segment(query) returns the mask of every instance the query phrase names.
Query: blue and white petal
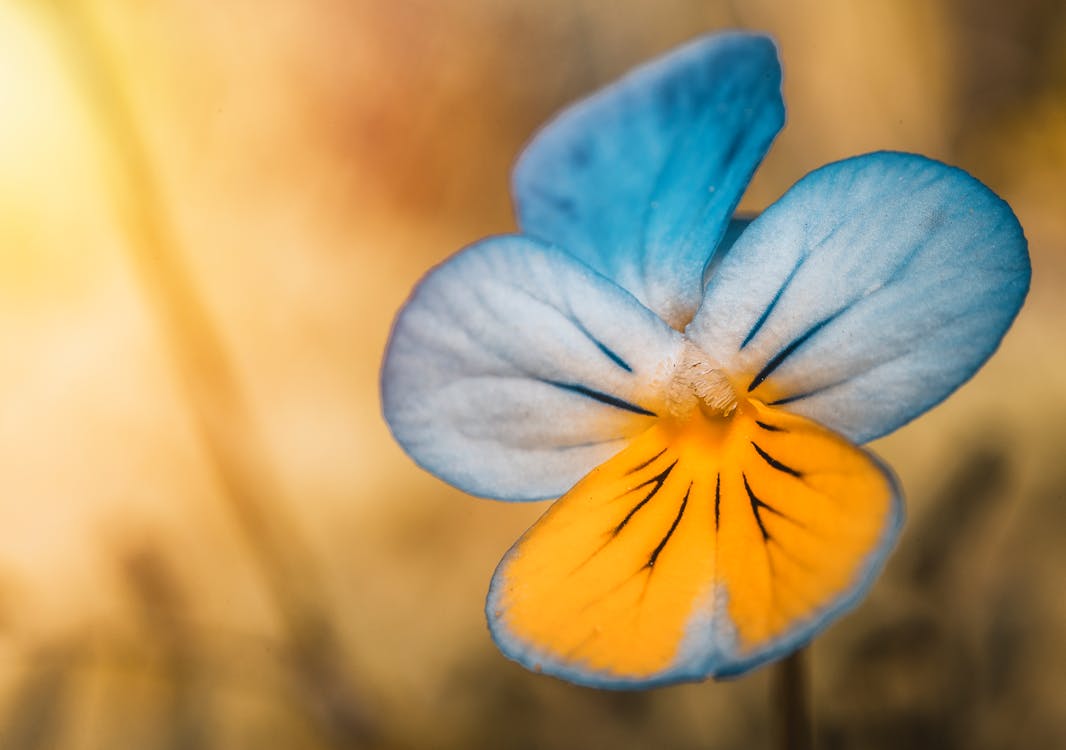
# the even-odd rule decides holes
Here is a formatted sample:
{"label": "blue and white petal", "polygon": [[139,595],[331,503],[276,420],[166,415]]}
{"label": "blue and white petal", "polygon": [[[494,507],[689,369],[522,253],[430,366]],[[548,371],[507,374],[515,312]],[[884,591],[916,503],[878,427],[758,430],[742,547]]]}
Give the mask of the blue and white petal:
{"label": "blue and white petal", "polygon": [[780,90],[781,74],[774,43],[766,37],[739,33],[703,37],[633,71],[615,83],[563,111],[536,136],[521,155],[513,172],[513,191],[521,231],[566,250],[633,293],[644,304],[679,329],[689,320],[700,302],[702,273],[751,177],[785,119]]}
{"label": "blue and white petal", "polygon": [[843,160],[814,171],[798,183],[747,228],[711,277],[702,306],[686,332],[706,353],[743,379],[739,386],[764,402],[815,420],[860,443],[887,434],[941,401],[975,373],[994,351],[1021,306],[1029,286],[1030,267],[1024,234],[1009,206],[973,177],[958,169],[917,155],[883,152]]}
{"label": "blue and white petal", "polygon": [[472,494],[508,500],[555,498],[651,424],[662,408],[663,383],[683,349],[683,338],[621,288],[568,255],[522,236],[501,236],[474,244],[436,268],[420,283],[397,317],[382,370],[383,413],[397,440],[417,463],[446,481]]}

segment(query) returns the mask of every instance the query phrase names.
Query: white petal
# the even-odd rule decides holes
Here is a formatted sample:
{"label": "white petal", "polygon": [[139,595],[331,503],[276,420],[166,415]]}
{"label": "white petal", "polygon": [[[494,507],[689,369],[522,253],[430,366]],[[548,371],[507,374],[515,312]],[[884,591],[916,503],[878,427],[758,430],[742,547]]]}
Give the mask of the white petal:
{"label": "white petal", "polygon": [[570,256],[521,236],[491,238],[464,250],[428,274],[398,315],[382,371],[383,412],[397,440],[420,465],[447,481],[473,494],[511,500],[528,500],[559,496],[591,469],[624,447],[628,438],[644,430],[662,408],[663,384],[682,348],[682,338],[625,291]]}

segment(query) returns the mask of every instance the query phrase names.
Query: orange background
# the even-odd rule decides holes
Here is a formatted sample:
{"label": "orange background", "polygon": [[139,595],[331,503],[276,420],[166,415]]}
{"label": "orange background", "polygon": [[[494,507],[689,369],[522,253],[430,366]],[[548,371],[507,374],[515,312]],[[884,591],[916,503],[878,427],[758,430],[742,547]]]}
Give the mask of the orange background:
{"label": "orange background", "polygon": [[392,442],[378,412],[377,371],[392,316],[422,272],[470,240],[513,228],[507,185],[509,165],[524,141],[553,111],[639,62],[701,32],[734,27],[768,30],[781,44],[789,120],[741,207],[759,211],[811,168],[841,157],[883,148],[920,152],[964,167],[1009,200],[1029,236],[1034,269],[1031,297],[999,353],[973,381],[933,413],[873,446],[901,475],[910,514],[898,551],[863,606],[818,638],[812,652],[814,709],[821,747],[1048,747],[1066,744],[1066,463],[1066,348],[1063,335],[1066,268],[1066,7],[1054,0],[746,3],[468,0],[262,2],[190,0],[6,0],[0,17],[0,748],[663,748],[763,746],[772,732],[766,670],[732,681],[617,695],[576,688],[522,670],[496,653],[480,611],[488,578],[501,555],[544,508],[472,500],[418,470]]}

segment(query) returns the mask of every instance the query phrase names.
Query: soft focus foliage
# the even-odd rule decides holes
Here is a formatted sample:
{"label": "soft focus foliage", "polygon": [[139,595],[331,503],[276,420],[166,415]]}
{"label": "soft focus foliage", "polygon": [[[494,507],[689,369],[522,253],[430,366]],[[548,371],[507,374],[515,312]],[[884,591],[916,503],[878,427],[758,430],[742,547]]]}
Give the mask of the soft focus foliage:
{"label": "soft focus foliage", "polygon": [[395,2],[322,0],[285,4],[16,0],[0,5],[0,471],[4,480],[0,540],[0,745],[6,748],[481,747],[743,747],[766,739],[765,677],[630,695],[603,695],[532,676],[496,655],[479,613],[488,570],[542,508],[458,502],[458,493],[410,467],[377,414],[377,369],[392,315],[418,276],[469,238],[513,228],[507,189],[509,164],[526,138],[551,112],[636,63],[709,28],[767,29],[781,44],[790,120],[741,207],[758,211],[816,165],[879,147],[921,152],[964,167],[1009,201],[1027,232],[1034,265],[1031,298],[997,358],[941,410],[874,447],[907,478],[910,522],[884,580],[863,611],[827,631],[814,650],[816,720],[824,747],[1042,747],[1066,744],[1066,605],[1059,591],[1064,566],[1066,385],[1061,290],[1066,282],[1066,215],[1061,210],[1066,154],[1066,20],[1061,2],[694,2]]}

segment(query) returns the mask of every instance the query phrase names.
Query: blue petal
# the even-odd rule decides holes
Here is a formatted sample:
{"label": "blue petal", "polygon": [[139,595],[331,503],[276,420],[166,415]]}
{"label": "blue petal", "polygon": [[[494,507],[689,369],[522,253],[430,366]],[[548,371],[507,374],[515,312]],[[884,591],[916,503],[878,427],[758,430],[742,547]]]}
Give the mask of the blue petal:
{"label": "blue petal", "polygon": [[882,152],[833,163],[808,175],[750,225],[710,279],[703,304],[686,333],[737,377],[753,396],[815,420],[861,443],[888,433],[940,402],[976,372],[993,352],[1019,310],[1029,286],[1030,268],[1025,237],[1009,206],[973,177],[958,169],[916,155]]}
{"label": "blue petal", "polygon": [[701,38],[635,70],[617,82],[562,112],[534,138],[516,163],[512,183],[521,230],[568,251],[633,293],[640,301],[678,328],[690,319],[699,304],[702,272],[747,184],[785,119],[780,90],[780,69],[773,42],[766,37],[733,33]]}
{"label": "blue petal", "polygon": [[399,312],[382,369],[383,413],[395,437],[417,463],[448,482],[474,494],[508,500],[531,500],[559,496],[591,469],[623,448],[628,438],[646,429],[663,407],[661,379],[679,354],[683,339],[624,290],[566,254],[521,236],[502,236],[472,245],[429,273]]}

